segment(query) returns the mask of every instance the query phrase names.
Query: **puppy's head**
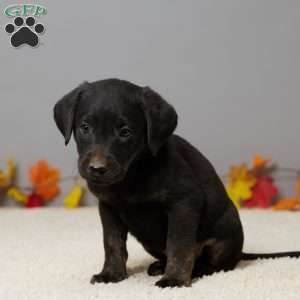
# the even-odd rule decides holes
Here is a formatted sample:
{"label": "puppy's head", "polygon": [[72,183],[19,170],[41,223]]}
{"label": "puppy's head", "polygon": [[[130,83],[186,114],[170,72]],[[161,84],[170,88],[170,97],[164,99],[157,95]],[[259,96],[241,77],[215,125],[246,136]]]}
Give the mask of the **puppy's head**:
{"label": "puppy's head", "polygon": [[57,126],[63,135],[67,145],[73,133],[77,146],[79,157],[78,163],[80,174],[91,184],[96,186],[110,185],[120,181],[125,177],[131,163],[148,147],[152,154],[156,155],[160,148],[177,127],[177,115],[173,107],[169,104],[157,93],[147,87],[143,88],[128,82],[116,79],[109,79],[91,83],[84,83],[70,92],[57,102],[54,108],[54,118]]}

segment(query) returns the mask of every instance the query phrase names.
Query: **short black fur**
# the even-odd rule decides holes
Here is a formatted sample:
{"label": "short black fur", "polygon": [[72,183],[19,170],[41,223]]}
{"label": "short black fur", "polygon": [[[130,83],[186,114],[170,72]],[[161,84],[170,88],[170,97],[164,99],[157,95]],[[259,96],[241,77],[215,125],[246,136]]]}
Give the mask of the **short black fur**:
{"label": "short black fur", "polygon": [[148,275],[164,275],[156,284],[161,287],[190,286],[192,278],[211,274],[220,270],[228,271],[234,269],[241,259],[254,259],[265,257],[300,256],[299,252],[275,254],[243,254],[242,250],[244,238],[243,231],[238,212],[228,197],[224,187],[210,162],[195,148],[184,139],[173,134],[177,124],[177,115],[175,109],[158,94],[148,87],[143,88],[123,80],[110,79],[91,83],[85,83],[69,93],[56,104],[54,111],[55,122],[68,143],[73,131],[79,155],[78,165],[80,173],[87,181],[89,188],[99,198],[99,208],[104,234],[105,261],[102,271],[92,277],[91,282],[117,282],[127,277],[126,266],[127,257],[126,240],[129,231],[157,261],[148,268]]}

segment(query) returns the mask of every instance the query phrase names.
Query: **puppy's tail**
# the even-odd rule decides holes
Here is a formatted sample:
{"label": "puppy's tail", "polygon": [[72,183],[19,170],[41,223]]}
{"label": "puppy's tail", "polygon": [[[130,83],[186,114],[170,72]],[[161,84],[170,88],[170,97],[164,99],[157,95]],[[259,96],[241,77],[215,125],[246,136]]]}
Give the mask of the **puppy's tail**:
{"label": "puppy's tail", "polygon": [[285,257],[296,258],[300,258],[300,251],[298,252],[290,252],[272,253],[242,253],[242,260],[245,260],[250,261],[248,260],[264,259],[281,258]]}

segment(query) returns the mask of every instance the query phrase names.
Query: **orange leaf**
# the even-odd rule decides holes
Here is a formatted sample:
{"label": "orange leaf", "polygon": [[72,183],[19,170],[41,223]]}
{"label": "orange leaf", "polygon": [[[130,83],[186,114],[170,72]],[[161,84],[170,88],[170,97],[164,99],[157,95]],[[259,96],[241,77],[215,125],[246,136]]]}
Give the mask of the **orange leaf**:
{"label": "orange leaf", "polygon": [[269,162],[269,160],[262,157],[261,155],[257,154],[253,159],[252,165],[254,169],[262,168],[266,167],[266,166]]}
{"label": "orange leaf", "polygon": [[42,197],[46,200],[50,200],[57,196],[60,191],[59,185],[60,176],[60,172],[58,169],[50,167],[47,161],[43,160],[39,160],[34,166],[30,168],[29,173],[29,177],[35,189],[37,194]]}
{"label": "orange leaf", "polygon": [[291,210],[300,204],[300,200],[299,199],[285,198],[286,199],[279,200],[273,207],[274,210]]}

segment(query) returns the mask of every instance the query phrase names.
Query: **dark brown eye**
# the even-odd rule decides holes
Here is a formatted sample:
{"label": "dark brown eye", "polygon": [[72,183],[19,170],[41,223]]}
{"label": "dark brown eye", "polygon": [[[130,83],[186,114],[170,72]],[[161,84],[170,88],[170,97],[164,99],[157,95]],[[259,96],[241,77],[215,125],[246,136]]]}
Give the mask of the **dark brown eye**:
{"label": "dark brown eye", "polygon": [[125,138],[127,138],[131,136],[131,132],[130,128],[126,127],[122,127],[124,128],[121,128],[119,133],[120,137]]}
{"label": "dark brown eye", "polygon": [[88,124],[85,122],[81,124],[79,128],[80,128],[80,132],[85,135],[89,133],[91,128],[90,128],[89,124]]}

